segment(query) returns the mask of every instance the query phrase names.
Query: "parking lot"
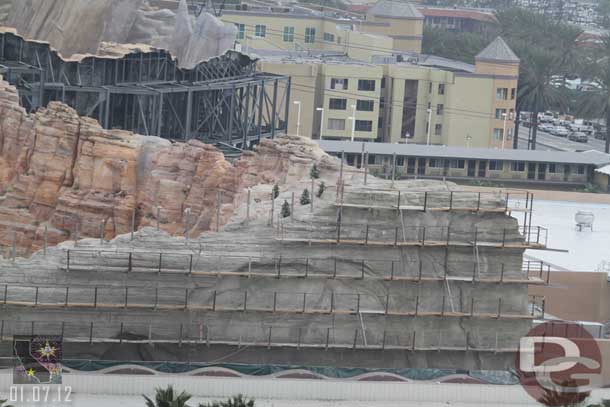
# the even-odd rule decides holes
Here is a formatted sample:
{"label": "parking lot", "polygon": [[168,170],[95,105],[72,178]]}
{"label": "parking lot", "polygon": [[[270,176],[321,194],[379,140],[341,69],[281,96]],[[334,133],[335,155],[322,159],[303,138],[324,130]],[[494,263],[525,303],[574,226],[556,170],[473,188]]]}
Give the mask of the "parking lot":
{"label": "parking lot", "polygon": [[[542,150],[552,150],[575,151],[598,150],[604,152],[605,141],[590,136],[587,143],[571,141],[566,137],[555,136],[543,131],[538,130],[537,135],[537,149]],[[519,149],[527,149],[528,136],[530,129],[521,125],[519,132]]]}

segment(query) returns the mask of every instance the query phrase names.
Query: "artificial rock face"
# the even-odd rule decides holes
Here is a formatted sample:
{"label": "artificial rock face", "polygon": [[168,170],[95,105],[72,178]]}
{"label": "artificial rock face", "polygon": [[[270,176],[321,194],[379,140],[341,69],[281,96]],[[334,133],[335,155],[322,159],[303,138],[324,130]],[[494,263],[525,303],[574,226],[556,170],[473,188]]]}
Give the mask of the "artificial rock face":
{"label": "artificial rock face", "polygon": [[313,161],[331,162],[313,142],[298,137],[288,137],[278,141],[263,141],[256,152],[248,152],[234,165],[226,160],[221,152],[212,146],[193,140],[186,143],[174,143],[155,137],[147,137],[119,130],[105,130],[94,120],[78,116],[74,110],[56,101],[34,114],[28,114],[20,107],[16,90],[5,82],[0,82],[0,246],[11,246],[15,235],[19,253],[26,254],[42,246],[46,227],[50,245],[79,236],[99,237],[102,232],[107,239],[130,231],[133,215],[136,227],[156,225],[158,215],[160,228],[172,234],[182,234],[188,229],[193,236],[209,229],[216,216],[215,204],[220,197],[220,224],[226,223],[232,215],[235,195],[244,189],[261,183],[290,182],[306,176]]}
{"label": "artificial rock face", "polygon": [[177,10],[171,10],[150,5],[148,0],[48,0],[42,1],[0,0],[0,24],[15,28],[19,34],[29,39],[48,42],[66,58],[79,54],[97,54],[104,53],[110,44],[130,44],[147,45],[164,49],[170,49],[179,62],[181,67],[191,68],[200,62],[222,54],[233,47],[237,29],[231,24],[225,24],[214,15],[204,12],[197,17],[189,14],[186,0],[181,1]]}

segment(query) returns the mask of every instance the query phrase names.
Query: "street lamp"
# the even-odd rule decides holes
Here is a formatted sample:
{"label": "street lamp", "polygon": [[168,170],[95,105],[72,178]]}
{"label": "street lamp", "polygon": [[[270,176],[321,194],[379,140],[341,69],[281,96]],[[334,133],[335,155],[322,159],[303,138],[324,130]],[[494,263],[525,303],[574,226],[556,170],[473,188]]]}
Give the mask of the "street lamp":
{"label": "street lamp", "polygon": [[502,142],[501,149],[503,149],[505,148],[505,144],[506,134],[507,128],[506,130],[507,124],[508,115],[505,111],[505,113],[502,113],[503,119],[503,127]]}
{"label": "street lamp", "polygon": [[301,109],[301,102],[299,101],[295,101],[293,102],[296,106],[297,104],[297,116],[296,135],[299,136],[300,134],[300,127]]}
{"label": "street lamp", "polygon": [[431,122],[432,114],[432,110],[430,107],[428,110],[427,108],[428,116],[428,124],[427,141],[427,145],[430,145],[431,127],[432,123]]}
{"label": "street lamp", "polygon": [[319,136],[321,141],[322,139],[322,134],[324,126],[324,108],[319,107],[315,109],[320,112],[321,115],[320,120],[320,134]]}
{"label": "street lamp", "polygon": [[356,104],[352,104],[354,105],[351,105],[353,112],[353,116],[351,117],[352,121],[352,126],[351,141],[353,142],[355,137],[355,133],[356,115]]}

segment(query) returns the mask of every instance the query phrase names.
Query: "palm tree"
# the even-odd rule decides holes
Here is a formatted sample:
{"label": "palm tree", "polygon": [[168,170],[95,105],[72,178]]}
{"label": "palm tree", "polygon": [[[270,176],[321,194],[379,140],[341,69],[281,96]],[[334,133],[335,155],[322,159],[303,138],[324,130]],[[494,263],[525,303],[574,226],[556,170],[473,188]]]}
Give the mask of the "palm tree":
{"label": "palm tree", "polygon": [[[580,58],[575,57],[578,53],[577,40],[583,31],[578,28],[550,19],[543,15],[516,8],[497,12],[501,34],[521,59],[520,73],[516,107],[516,119],[514,145],[516,149],[518,145],[519,118],[522,110],[529,110],[532,114],[532,136],[530,148],[536,149],[537,123],[538,113],[549,107],[557,107],[563,110],[567,105],[565,96],[565,77],[578,69],[575,65]],[[564,78],[559,87],[556,81],[557,77]]]}
{"label": "palm tree", "polygon": [[582,93],[579,113],[584,117],[593,118],[605,118],[606,122],[605,152],[610,154],[610,54],[610,35],[606,35],[603,39],[601,46],[593,51],[588,59],[589,63],[586,69],[583,73],[583,78],[588,80],[595,84],[598,88]]}
{"label": "palm tree", "polygon": [[207,405],[199,404],[199,407],[254,407],[254,399],[246,400],[240,393],[240,395],[230,398],[226,401],[216,402]]}
{"label": "palm tree", "polygon": [[[542,396],[538,401],[546,406],[567,407],[586,407],[585,403],[591,392],[584,392],[580,393],[576,392],[572,393],[566,393],[561,391],[549,390],[544,387]],[[578,388],[575,380],[567,380],[561,383],[561,386],[567,388]]]}
{"label": "palm tree", "polygon": [[158,388],[155,391],[155,399],[154,403],[151,399],[144,395],[143,396],[146,401],[146,407],[188,407],[186,402],[191,399],[191,395],[183,391],[177,395],[172,385],[169,385],[166,389]]}

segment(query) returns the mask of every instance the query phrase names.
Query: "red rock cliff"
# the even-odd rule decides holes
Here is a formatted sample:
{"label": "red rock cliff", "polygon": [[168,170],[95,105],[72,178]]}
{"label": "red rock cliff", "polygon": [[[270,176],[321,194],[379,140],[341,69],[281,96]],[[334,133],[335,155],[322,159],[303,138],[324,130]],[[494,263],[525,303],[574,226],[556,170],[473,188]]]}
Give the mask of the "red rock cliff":
{"label": "red rock cliff", "polygon": [[134,214],[136,228],[156,224],[158,215],[161,228],[172,234],[183,234],[186,226],[193,237],[214,227],[217,197],[217,191],[221,191],[221,225],[231,217],[236,195],[245,188],[262,183],[285,183],[307,178],[312,161],[319,161],[322,168],[332,166],[328,157],[310,140],[291,136],[272,141],[263,139],[256,152],[246,152],[235,165],[227,161],[218,149],[195,140],[174,144],[156,137],[147,137],[119,130],[104,130],[95,120],[78,116],[74,110],[56,101],[32,115],[20,108],[15,88],[0,80],[0,247],[11,247],[15,235],[20,254],[28,254],[42,246],[45,227],[48,231],[49,246],[77,236],[99,237],[102,228],[106,238],[129,232]]}

